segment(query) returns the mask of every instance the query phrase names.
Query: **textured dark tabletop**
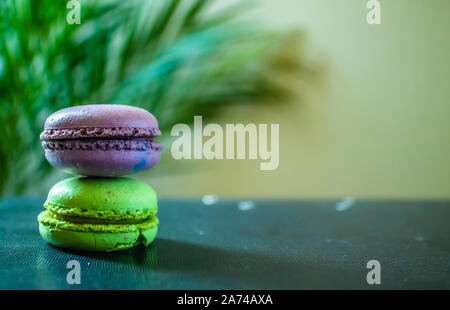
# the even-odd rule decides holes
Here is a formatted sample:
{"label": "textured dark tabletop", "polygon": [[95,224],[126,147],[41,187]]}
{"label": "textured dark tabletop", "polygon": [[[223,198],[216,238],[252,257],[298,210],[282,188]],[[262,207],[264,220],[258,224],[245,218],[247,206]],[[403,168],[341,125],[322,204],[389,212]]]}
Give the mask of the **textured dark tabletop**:
{"label": "textured dark tabletop", "polygon": [[[341,204],[331,201],[259,201],[239,207],[238,201],[220,201],[211,205],[205,205],[200,201],[161,200],[159,204],[160,230],[155,243],[146,248],[141,247],[125,252],[98,254],[64,251],[49,246],[40,238],[36,217],[42,209],[43,199],[9,199],[0,201],[0,289],[257,289],[405,289],[450,289],[450,202],[370,202],[358,201]],[[70,285],[66,283],[67,262],[74,259],[81,263],[81,285]],[[381,285],[368,285],[366,281],[367,270],[366,265],[369,260],[378,260],[381,265]]]}

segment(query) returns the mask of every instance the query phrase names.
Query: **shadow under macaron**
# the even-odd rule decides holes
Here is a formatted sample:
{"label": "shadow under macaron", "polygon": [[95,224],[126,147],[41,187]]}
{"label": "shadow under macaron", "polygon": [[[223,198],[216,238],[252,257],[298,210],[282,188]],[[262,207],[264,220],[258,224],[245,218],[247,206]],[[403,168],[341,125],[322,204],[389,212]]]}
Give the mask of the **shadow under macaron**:
{"label": "shadow under macaron", "polygon": [[[157,238],[152,244],[146,247],[139,246],[126,251],[107,253],[84,252],[63,250],[70,253],[102,261],[109,264],[122,265],[153,275],[159,272],[171,272],[176,279],[184,279],[189,276],[201,281],[211,283],[211,288],[228,289],[304,289],[318,287],[333,287],[336,282],[342,282],[343,274],[348,278],[360,278],[360,273],[347,270],[336,270],[335,275],[330,275],[329,270],[320,265],[309,264],[287,258],[278,253],[271,255],[263,253],[255,253],[241,250],[227,249],[162,238]],[[185,287],[185,289],[195,289],[198,287]],[[152,281],[151,276],[148,281]],[[329,280],[335,278],[333,282]]]}

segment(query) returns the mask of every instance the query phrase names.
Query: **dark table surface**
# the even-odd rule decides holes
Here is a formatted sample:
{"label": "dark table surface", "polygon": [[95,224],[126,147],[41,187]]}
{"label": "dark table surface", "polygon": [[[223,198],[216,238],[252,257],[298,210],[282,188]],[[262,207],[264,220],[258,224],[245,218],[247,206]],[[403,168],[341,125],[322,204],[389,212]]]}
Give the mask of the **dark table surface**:
{"label": "dark table surface", "polygon": [[[98,254],[66,251],[51,247],[40,238],[36,217],[42,209],[43,199],[0,199],[0,289],[278,289],[282,288],[293,289],[450,289],[450,202],[378,202],[358,201],[341,204],[331,201],[254,201],[254,205],[238,208],[238,201],[220,201],[211,205],[205,205],[199,200],[161,200],[159,204],[160,231],[155,242],[147,248],[141,247],[124,252]],[[381,265],[381,285],[368,285],[366,281],[367,270],[366,265],[369,260],[378,260]],[[78,260],[81,265],[81,285],[69,285],[66,281],[69,260]]]}

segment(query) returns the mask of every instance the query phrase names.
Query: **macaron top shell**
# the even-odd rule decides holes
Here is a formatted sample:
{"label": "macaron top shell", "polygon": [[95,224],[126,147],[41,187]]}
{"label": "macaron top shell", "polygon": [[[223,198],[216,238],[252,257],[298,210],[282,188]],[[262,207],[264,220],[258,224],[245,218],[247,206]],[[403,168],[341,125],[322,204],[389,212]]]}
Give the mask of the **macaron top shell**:
{"label": "macaron top shell", "polygon": [[142,128],[153,129],[158,128],[158,123],[155,117],[150,113],[143,109],[131,106],[125,105],[99,104],[100,105],[88,105],[76,106],[62,109],[50,115],[45,122],[44,129],[64,129],[89,127],[106,128]]}
{"label": "macaron top shell", "polygon": [[49,211],[59,216],[117,220],[135,220],[144,219],[156,214],[157,210],[157,197],[155,191],[147,184],[133,179],[123,178],[102,178],[72,177],[59,182],[53,186],[49,192],[47,199],[44,205]]}

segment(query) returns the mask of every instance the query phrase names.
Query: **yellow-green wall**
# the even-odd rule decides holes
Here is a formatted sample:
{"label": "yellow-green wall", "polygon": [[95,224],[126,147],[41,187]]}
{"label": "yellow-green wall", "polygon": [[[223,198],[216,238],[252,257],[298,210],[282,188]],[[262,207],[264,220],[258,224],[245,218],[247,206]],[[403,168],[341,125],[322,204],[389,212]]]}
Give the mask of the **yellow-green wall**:
{"label": "yellow-green wall", "polygon": [[[317,85],[297,87],[304,97],[303,101],[291,106],[263,108],[258,110],[241,108],[224,112],[224,123],[252,122],[259,123],[280,123],[280,168],[272,172],[261,172],[257,161],[176,162],[166,158],[166,164],[182,173],[153,177],[151,172],[141,176],[156,188],[160,196],[199,196],[213,193],[220,196],[243,197],[314,197],[323,198],[348,196],[374,198],[450,198],[450,0],[382,0],[382,25],[367,25],[366,18],[366,0],[265,0],[257,13],[267,24],[280,28],[300,28],[306,32],[309,59],[324,65],[324,79]],[[171,145],[166,145],[166,153]]]}

